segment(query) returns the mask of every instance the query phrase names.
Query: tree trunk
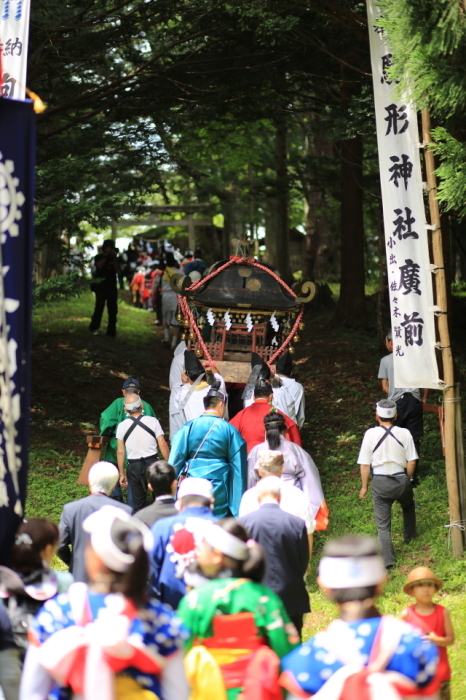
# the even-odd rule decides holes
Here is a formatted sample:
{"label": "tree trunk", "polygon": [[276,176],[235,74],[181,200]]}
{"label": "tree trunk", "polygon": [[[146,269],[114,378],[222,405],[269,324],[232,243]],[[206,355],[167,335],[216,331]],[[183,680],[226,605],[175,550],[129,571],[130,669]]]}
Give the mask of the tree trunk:
{"label": "tree trunk", "polygon": [[276,236],[276,256],[275,267],[285,281],[290,281],[289,252],[288,200],[287,146],[287,129],[285,117],[279,117],[276,122],[275,147],[276,169],[277,199]]}
{"label": "tree trunk", "polygon": [[236,254],[236,247],[233,247],[231,243],[233,239],[242,240],[245,236],[244,214],[241,206],[235,194],[231,194],[228,198],[223,198],[222,203],[222,209],[224,216],[224,224],[222,246],[223,259],[228,260],[230,256]]}
{"label": "tree trunk", "polygon": [[[365,291],[364,237],[362,175],[363,150],[361,135],[355,138],[341,141],[339,147],[341,162],[341,257],[340,296],[335,315],[334,322],[355,328],[363,328],[366,322]],[[347,77],[347,68],[341,67],[341,99],[342,111],[347,109],[352,95],[360,91],[360,83],[355,83],[353,73],[349,81]]]}
{"label": "tree trunk", "polygon": [[341,167],[341,267],[340,296],[334,321],[350,327],[364,327],[366,320],[365,297],[364,237],[363,214],[362,165],[362,157],[363,153],[361,136],[340,143]]}

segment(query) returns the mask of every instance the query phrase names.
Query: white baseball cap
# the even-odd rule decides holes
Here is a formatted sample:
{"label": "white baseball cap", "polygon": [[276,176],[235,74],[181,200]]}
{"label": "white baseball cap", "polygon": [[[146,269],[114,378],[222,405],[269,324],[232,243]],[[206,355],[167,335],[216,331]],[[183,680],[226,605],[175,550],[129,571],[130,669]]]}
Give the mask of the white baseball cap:
{"label": "white baseball cap", "polygon": [[209,480],[201,478],[187,477],[181,483],[178,492],[178,498],[182,498],[186,496],[198,496],[211,500],[213,497],[213,489],[212,484]]}

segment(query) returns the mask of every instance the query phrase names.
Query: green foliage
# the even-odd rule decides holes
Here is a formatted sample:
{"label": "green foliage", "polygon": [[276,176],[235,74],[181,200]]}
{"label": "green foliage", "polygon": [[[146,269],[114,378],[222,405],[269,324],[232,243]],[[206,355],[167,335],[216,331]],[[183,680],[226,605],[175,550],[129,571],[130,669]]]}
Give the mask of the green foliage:
{"label": "green foliage", "polygon": [[446,211],[454,210],[459,219],[463,219],[466,215],[466,143],[462,143],[455,139],[444,127],[438,127],[432,130],[432,135],[435,140],[433,150],[439,157],[441,164],[436,172],[440,179],[438,190],[438,199],[444,203]]}
{"label": "green foliage", "polygon": [[89,280],[76,271],[66,275],[61,275],[44,280],[41,284],[34,287],[33,294],[33,304],[42,304],[60,299],[68,299],[72,297],[81,295],[84,292],[89,291]]}

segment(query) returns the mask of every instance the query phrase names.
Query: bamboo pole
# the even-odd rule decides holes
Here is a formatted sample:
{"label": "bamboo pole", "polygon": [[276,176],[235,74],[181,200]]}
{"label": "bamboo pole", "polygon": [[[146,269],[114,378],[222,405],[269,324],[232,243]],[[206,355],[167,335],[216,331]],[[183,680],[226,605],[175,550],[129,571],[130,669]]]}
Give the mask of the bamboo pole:
{"label": "bamboo pole", "polygon": [[[461,400],[460,382],[456,382],[456,389],[455,415],[456,425],[456,454],[459,492],[460,500],[460,510],[463,523],[466,523],[466,478],[464,454],[463,426]],[[463,530],[463,544],[465,544],[466,536],[466,532]]]}
{"label": "bamboo pole", "polygon": [[[457,557],[462,556],[463,548],[463,542],[462,533],[459,527],[461,518],[456,459],[455,420],[455,389],[453,360],[447,316],[447,294],[439,208],[437,198],[437,182],[435,172],[434,157],[430,148],[425,147],[424,151],[427,179],[429,204],[431,223],[435,228],[432,232],[432,244],[434,263],[437,269],[435,274],[436,290],[437,294],[436,303],[441,312],[438,319],[438,324],[443,365],[445,387],[444,393],[445,439],[445,464],[449,506],[451,539],[453,555]],[[425,108],[422,112],[422,129],[423,143],[431,143],[431,123],[429,110]]]}

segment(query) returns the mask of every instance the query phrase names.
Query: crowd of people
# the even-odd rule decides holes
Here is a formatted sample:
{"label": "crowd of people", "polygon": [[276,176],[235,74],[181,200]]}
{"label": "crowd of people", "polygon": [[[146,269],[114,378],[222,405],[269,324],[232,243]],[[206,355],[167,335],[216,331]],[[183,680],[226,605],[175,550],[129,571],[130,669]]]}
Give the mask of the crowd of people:
{"label": "crowd of people", "polygon": [[166,240],[160,245],[135,238],[123,253],[119,251],[112,238],[104,241],[91,265],[91,289],[95,295],[95,306],[89,329],[96,336],[99,332],[103,314],[106,305],[108,318],[107,335],[115,337],[118,308],[118,287],[124,290],[126,281],[131,292],[132,304],[138,308],[142,308],[155,313],[154,323],[163,327],[163,344],[170,345],[174,349],[178,344],[180,324],[176,319],[178,299],[170,284],[170,278],[175,274],[189,275],[193,282],[199,279],[208,267],[202,259],[202,252],[200,248],[184,250],[184,255]]}
{"label": "crowd of people", "polygon": [[[140,382],[130,377],[123,382],[122,393],[100,415],[100,434],[108,438],[101,458],[88,472],[89,495],[65,505],[58,526],[43,518],[25,520],[17,532],[9,568],[0,567],[0,685],[7,700],[186,700],[277,700],[281,698],[366,699],[388,700],[415,695],[448,700],[450,672],[446,648],[455,641],[450,613],[432,600],[444,583],[427,567],[416,567],[408,576],[404,590],[416,602],[400,612],[400,619],[380,614],[375,605],[395,556],[390,534],[392,502],[399,501],[403,510],[405,542],[416,536],[413,485],[419,450],[409,428],[397,425],[397,400],[418,411],[405,389],[394,399],[390,359],[383,359],[380,372],[388,397],[376,403],[377,426],[365,432],[359,456],[362,484],[359,497],[366,498],[372,472],[372,493],[379,543],[371,537],[349,536],[325,542],[317,580],[322,591],[338,608],[339,618],[302,644],[303,617],[311,610],[307,584],[315,533],[327,529],[330,517],[316,464],[302,446],[300,431],[305,421],[304,389],[293,377],[293,363],[288,353],[279,360],[274,371],[254,352],[251,360],[252,396],[245,390],[241,405],[230,406],[225,384],[216,366],[201,362],[182,342],[177,345],[170,370],[169,437],[165,435],[152,407],[142,398]],[[69,567],[69,573],[50,569],[55,553]]]}

